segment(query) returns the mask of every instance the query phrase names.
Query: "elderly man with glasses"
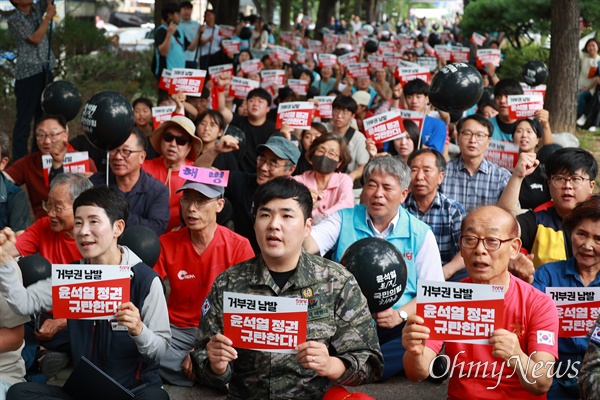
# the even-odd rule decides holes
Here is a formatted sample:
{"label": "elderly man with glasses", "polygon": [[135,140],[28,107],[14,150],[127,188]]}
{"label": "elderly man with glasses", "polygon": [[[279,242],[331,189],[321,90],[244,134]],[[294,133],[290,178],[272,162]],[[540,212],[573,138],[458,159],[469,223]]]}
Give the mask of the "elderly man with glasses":
{"label": "elderly man with glasses", "polygon": [[[51,182],[54,177],[64,172],[63,159],[66,153],[78,151],[68,144],[69,131],[66,119],[61,115],[52,115],[46,114],[36,121],[34,138],[40,150],[27,155],[5,169],[4,174],[18,186],[25,184],[27,189],[34,215],[36,219],[45,217],[46,213],[42,206],[42,201],[48,198],[49,186],[47,182]],[[52,155],[52,165],[48,175],[42,164],[42,155]],[[96,172],[96,166],[90,159],[90,172]]]}
{"label": "elderly man with glasses", "polygon": [[[448,399],[504,399],[508,398],[531,399],[544,399],[552,383],[553,365],[558,355],[557,341],[558,333],[558,314],[551,298],[528,284],[513,276],[508,269],[509,263],[518,256],[521,243],[518,223],[510,213],[496,206],[484,206],[471,212],[463,221],[461,229],[461,252],[469,277],[464,282],[477,284],[500,285],[504,287],[504,306],[501,326],[497,326],[487,344],[477,344],[454,342],[445,342],[445,356],[449,362],[447,372],[451,373],[448,389]],[[406,351],[404,358],[405,371],[408,378],[415,381],[424,380],[431,372],[430,366],[438,356],[444,342],[429,340],[430,329],[424,326],[424,318],[416,314],[409,317],[402,334],[402,341]]]}
{"label": "elderly man with glasses", "polygon": [[192,387],[195,378],[189,353],[193,349],[201,317],[201,306],[209,293],[215,278],[229,267],[254,257],[254,253],[248,240],[217,223],[217,215],[224,207],[224,187],[187,181],[177,191],[180,200],[182,217],[185,227],[165,234],[160,237],[161,249],[159,258],[154,268],[162,279],[168,279],[171,292],[168,298],[169,321],[171,325],[172,339],[170,346],[160,362],[160,375],[164,382],[179,386]]}
{"label": "elderly man with glasses", "polygon": [[[135,127],[131,134],[125,143],[109,152],[109,164],[111,173],[109,177],[108,186],[114,189],[126,198],[130,206],[130,214],[126,223],[126,227],[139,226],[145,226],[153,230],[158,236],[165,232],[170,217],[169,202],[169,192],[166,186],[146,172],[141,167],[146,157],[145,146],[146,140],[144,134]],[[90,179],[95,186],[106,185],[108,179],[104,173],[96,173]]]}
{"label": "elderly man with glasses", "polygon": [[475,114],[462,119],[457,123],[458,143],[460,150],[460,156],[450,161],[447,165],[445,177],[440,187],[440,191],[446,196],[461,203],[467,212],[484,205],[495,205],[498,201],[511,176],[509,171],[484,158],[484,154],[491,141],[493,126],[485,117]]}

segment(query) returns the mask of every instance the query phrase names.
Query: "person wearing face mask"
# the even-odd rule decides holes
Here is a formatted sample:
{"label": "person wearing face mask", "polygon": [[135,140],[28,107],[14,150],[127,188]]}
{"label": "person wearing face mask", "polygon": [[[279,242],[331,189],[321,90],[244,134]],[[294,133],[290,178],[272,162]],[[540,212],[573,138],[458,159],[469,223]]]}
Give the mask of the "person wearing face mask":
{"label": "person wearing face mask", "polygon": [[308,151],[307,156],[314,169],[292,178],[308,187],[313,198],[313,209],[312,213],[313,225],[317,224],[335,211],[346,208],[354,207],[353,183],[349,175],[339,172],[350,162],[350,154],[344,139],[336,135],[330,134],[325,134],[314,140]]}

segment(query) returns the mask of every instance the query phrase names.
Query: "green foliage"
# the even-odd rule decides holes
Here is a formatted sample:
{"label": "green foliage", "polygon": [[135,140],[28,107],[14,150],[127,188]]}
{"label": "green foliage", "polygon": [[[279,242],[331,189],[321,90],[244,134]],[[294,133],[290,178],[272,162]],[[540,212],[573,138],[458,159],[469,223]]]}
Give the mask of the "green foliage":
{"label": "green foliage", "polygon": [[104,35],[103,31],[97,29],[95,25],[92,21],[79,20],[68,16],[54,29],[52,36],[52,44],[53,50],[56,55],[60,54],[66,56],[67,59],[77,55],[83,55],[108,47],[109,41]]}
{"label": "green foliage", "polygon": [[[0,97],[6,97],[12,88],[14,76],[14,68],[15,60],[10,61],[4,58],[0,58]],[[10,52],[14,52],[14,43],[13,39],[8,30],[0,29],[0,49]]]}
{"label": "green foliage", "polygon": [[527,36],[531,33],[549,34],[551,11],[550,0],[530,0],[526,1],[514,0],[479,0],[471,3],[466,7],[461,24],[463,37],[469,37],[474,31],[479,33],[504,32],[513,47],[520,48],[524,42],[529,44],[532,40]]}
{"label": "green foliage", "polygon": [[504,60],[500,71],[498,72],[501,78],[507,78],[514,79],[518,81],[522,81],[521,72],[523,65],[532,60],[538,60],[542,61],[547,65],[549,65],[549,50],[536,45],[532,45],[520,49],[516,49],[511,47],[503,48],[502,51],[504,55]]}

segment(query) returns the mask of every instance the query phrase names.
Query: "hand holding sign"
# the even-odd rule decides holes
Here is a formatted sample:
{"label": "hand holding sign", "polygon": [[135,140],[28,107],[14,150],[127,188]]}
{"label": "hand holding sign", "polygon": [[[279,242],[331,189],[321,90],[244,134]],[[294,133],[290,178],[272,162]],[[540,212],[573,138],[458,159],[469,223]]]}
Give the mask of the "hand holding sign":
{"label": "hand holding sign", "polygon": [[68,144],[66,140],[59,140],[52,143],[50,151],[50,154],[52,158],[52,168],[55,169],[60,168],[63,164],[63,160],[67,152]]}
{"label": "hand holding sign", "polygon": [[509,363],[509,367],[515,368],[517,363],[515,355],[521,356],[525,355],[521,349],[517,335],[504,329],[496,329],[489,340],[489,343],[493,345],[492,356],[500,358]]}
{"label": "hand holding sign", "polygon": [[402,344],[406,351],[416,356],[419,356],[423,354],[426,342],[429,339],[430,329],[424,325],[425,322],[423,318],[417,315],[410,315],[402,331]]}
{"label": "hand holding sign", "polygon": [[141,334],[143,329],[143,325],[139,311],[139,309],[131,302],[127,302],[119,305],[118,308],[119,311],[115,314],[115,318],[120,325],[127,327],[128,333],[132,336],[137,336]]}
{"label": "hand holding sign", "polygon": [[333,380],[338,379],[346,369],[340,359],[336,357],[331,357],[325,344],[313,341],[308,341],[298,346],[297,351],[296,358],[304,368],[311,369],[315,371],[320,376],[326,377]]}
{"label": "hand holding sign", "polygon": [[212,336],[206,346],[207,353],[210,364],[210,369],[218,376],[223,375],[226,371],[228,363],[238,358],[237,351],[232,346],[233,342],[228,338],[221,334],[217,334]]}

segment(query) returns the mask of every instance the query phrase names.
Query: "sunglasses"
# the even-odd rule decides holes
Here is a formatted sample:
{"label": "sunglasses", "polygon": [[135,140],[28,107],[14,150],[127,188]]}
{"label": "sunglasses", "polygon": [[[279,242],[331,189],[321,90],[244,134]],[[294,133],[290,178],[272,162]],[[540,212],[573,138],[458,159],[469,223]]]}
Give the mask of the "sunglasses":
{"label": "sunglasses", "polygon": [[191,139],[187,137],[183,136],[176,136],[174,135],[170,132],[165,132],[163,136],[163,140],[168,143],[173,142],[171,141],[175,140],[177,145],[182,146],[186,145],[186,144],[190,143]]}

